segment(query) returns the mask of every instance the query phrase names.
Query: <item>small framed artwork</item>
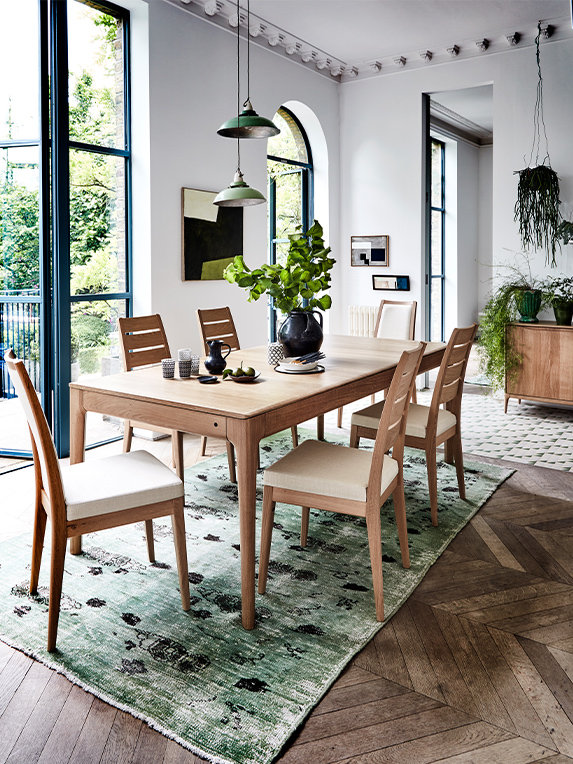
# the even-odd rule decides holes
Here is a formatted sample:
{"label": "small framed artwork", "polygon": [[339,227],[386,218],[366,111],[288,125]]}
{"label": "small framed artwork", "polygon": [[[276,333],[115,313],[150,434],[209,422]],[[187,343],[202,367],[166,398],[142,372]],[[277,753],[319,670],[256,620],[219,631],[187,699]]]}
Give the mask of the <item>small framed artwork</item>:
{"label": "small framed artwork", "polygon": [[373,289],[376,290],[405,291],[410,291],[410,280],[408,275],[372,275]]}
{"label": "small framed artwork", "polygon": [[351,236],[351,266],[367,266],[384,267],[389,265],[389,235],[381,235],[377,236]]}
{"label": "small framed artwork", "polygon": [[182,277],[183,281],[198,280],[223,280],[223,271],[236,255],[243,253],[243,209],[239,207],[219,207],[213,204],[217,192],[182,188]]}

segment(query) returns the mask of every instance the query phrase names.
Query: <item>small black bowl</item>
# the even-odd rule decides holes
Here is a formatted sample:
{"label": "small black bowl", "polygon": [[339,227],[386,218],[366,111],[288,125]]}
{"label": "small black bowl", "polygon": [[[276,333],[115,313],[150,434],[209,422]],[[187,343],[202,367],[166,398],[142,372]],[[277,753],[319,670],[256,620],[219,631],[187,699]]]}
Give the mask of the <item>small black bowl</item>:
{"label": "small black bowl", "polygon": [[204,384],[211,384],[218,383],[220,380],[215,376],[201,376],[197,377],[198,382]]}

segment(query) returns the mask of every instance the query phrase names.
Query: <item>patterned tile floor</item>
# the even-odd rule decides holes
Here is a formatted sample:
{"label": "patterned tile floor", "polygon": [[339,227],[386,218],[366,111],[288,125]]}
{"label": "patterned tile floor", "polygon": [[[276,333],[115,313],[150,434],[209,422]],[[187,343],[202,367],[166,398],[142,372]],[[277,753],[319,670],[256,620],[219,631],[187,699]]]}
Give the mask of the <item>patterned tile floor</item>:
{"label": "patterned tile floor", "polygon": [[[514,400],[510,401],[507,415],[503,410],[503,399],[477,392],[474,394],[464,393],[462,409],[462,433],[464,453],[503,459],[554,469],[573,472],[573,408],[558,408],[522,401],[521,405]],[[418,394],[419,403],[429,403],[431,394],[428,390]]]}

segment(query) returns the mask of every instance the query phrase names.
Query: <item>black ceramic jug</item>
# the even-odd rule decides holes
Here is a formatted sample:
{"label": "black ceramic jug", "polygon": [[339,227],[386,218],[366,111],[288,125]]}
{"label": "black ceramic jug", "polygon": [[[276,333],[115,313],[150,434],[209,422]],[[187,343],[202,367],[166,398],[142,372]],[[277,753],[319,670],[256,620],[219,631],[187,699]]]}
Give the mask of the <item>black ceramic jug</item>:
{"label": "black ceramic jug", "polygon": [[[204,364],[205,368],[212,374],[221,374],[226,367],[226,363],[225,360],[231,351],[231,347],[226,343],[225,343],[220,340],[217,339],[213,340],[207,341],[210,353],[205,359]],[[229,348],[223,357],[221,350],[224,347]]]}
{"label": "black ceramic jug", "polygon": [[[323,341],[322,316],[318,311],[292,310],[279,329],[278,338],[284,349],[285,357],[296,357],[320,350]],[[315,319],[314,314],[318,315],[319,321]]]}

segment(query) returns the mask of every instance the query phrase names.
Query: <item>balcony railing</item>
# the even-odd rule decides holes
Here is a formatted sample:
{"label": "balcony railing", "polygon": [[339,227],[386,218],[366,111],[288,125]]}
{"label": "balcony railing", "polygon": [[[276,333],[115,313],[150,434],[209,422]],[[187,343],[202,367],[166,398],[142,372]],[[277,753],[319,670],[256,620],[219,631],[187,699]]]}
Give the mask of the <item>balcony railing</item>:
{"label": "balcony railing", "polygon": [[41,299],[35,290],[21,290],[13,292],[9,291],[0,292],[0,398],[15,398],[15,391],[4,364],[4,353],[8,348],[12,348],[17,357],[23,360],[36,390],[39,390],[40,376],[40,317]]}

